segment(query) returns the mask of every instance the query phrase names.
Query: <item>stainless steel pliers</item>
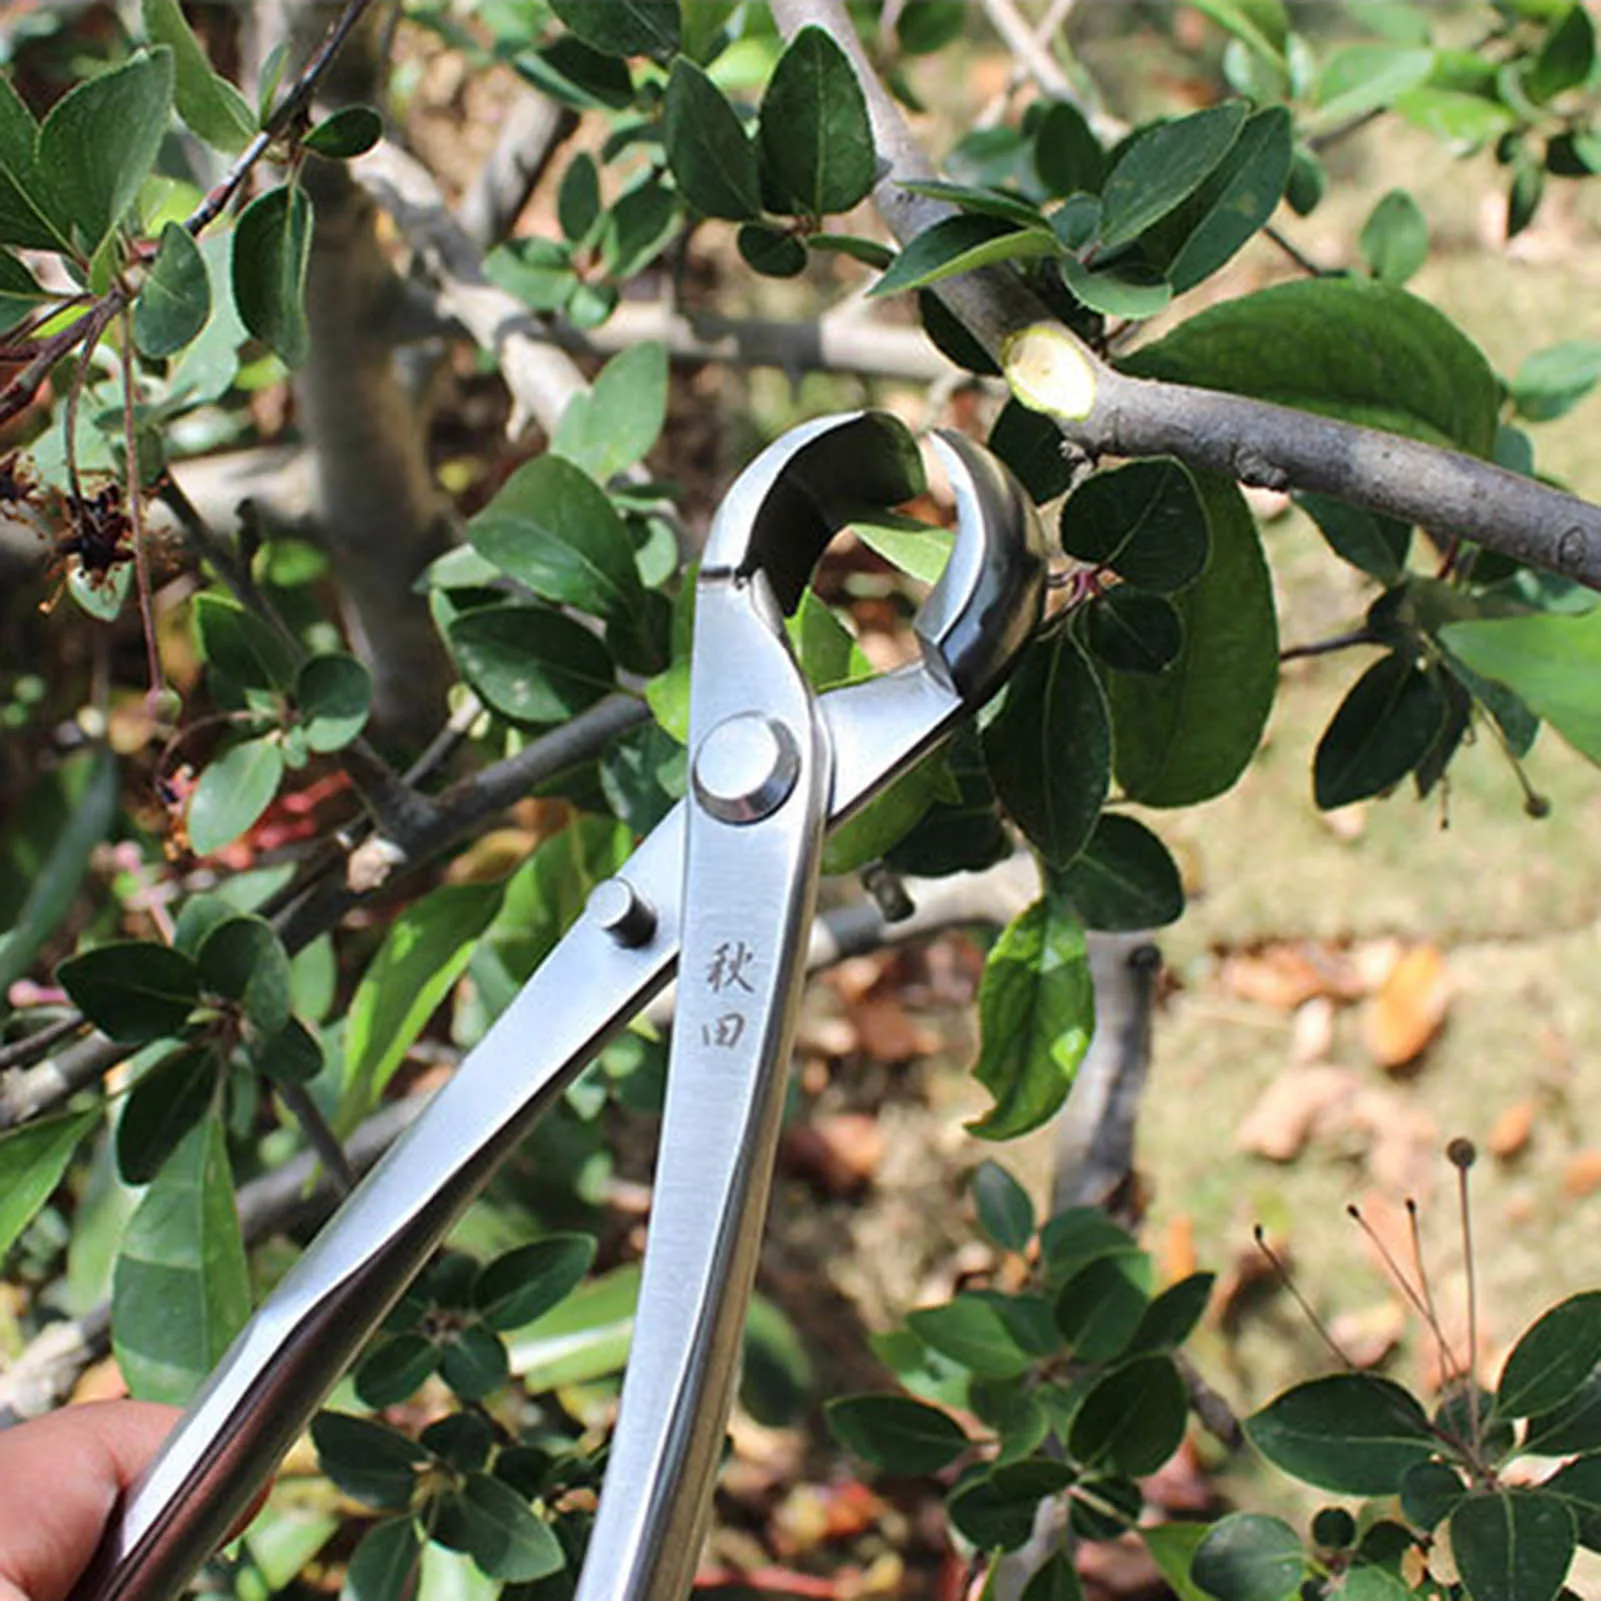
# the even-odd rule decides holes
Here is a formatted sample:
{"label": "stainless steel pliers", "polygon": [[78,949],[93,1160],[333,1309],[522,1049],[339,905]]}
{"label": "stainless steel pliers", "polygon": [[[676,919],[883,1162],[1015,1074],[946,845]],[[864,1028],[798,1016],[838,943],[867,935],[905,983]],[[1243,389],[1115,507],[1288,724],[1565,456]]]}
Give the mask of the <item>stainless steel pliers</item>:
{"label": "stainless steel pliers", "polygon": [[581,917],[422,1116],[356,1190],[248,1323],[120,1512],[74,1601],[164,1601],[180,1589],[236,1522],[340,1375],[494,1170],[594,1054],[678,971],[663,1128],[633,1345],[578,1601],[679,1601],[688,1594],[705,1532],[768,1195],[823,839],[992,693],[1038,624],[1044,589],[1043,535],[1026,494],[986,450],[954,434],[933,441],[957,496],[957,532],[945,570],[914,623],[921,658],[904,669],[816,695],[797,666],[783,628],[828,540],[854,519],[901,504],[922,487],[921,463],[912,436],[888,414],[861,412],[819,419],[788,432],[745,469],[716,515],[700,568],[691,674],[689,793],[612,879],[598,886]]}

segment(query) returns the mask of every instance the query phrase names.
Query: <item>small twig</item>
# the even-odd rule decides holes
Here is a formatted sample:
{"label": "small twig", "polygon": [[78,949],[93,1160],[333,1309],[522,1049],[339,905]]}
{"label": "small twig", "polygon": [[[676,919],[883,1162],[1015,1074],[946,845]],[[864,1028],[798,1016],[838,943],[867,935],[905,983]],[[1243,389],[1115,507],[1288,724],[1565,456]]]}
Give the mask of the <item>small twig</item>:
{"label": "small twig", "polygon": [[1278,653],[1280,662],[1323,656],[1359,646],[1379,643],[1369,631],[1363,628],[1323,640],[1285,648]]}
{"label": "small twig", "polygon": [[1077,102],[1075,90],[1050,52],[1043,45],[1028,21],[1020,12],[1013,0],[983,0],[983,9],[1013,57],[1022,64],[1040,88],[1055,99]]}
{"label": "small twig", "polygon": [[1263,236],[1277,247],[1302,271],[1312,277],[1328,277],[1330,272],[1306,254],[1274,224],[1267,224],[1262,230]]}
{"label": "small twig", "polygon": [[46,1056],[55,1046],[75,1033],[84,1026],[86,1021],[82,1015],[73,1008],[64,1016],[48,1023],[31,1033],[0,1048],[0,1072],[26,1067]]}
{"label": "small twig", "polygon": [[136,378],[134,368],[132,318],[125,299],[120,310],[121,336],[121,369],[123,385],[123,438],[125,461],[125,501],[133,537],[136,579],[141,618],[145,636],[150,704],[154,705],[165,688],[154,614],[152,586],[146,542],[135,417]]}
{"label": "small twig", "polygon": [[347,1196],[357,1183],[357,1176],[336,1134],[319,1107],[303,1085],[280,1083],[277,1087],[278,1094],[319,1156],[338,1193]]}

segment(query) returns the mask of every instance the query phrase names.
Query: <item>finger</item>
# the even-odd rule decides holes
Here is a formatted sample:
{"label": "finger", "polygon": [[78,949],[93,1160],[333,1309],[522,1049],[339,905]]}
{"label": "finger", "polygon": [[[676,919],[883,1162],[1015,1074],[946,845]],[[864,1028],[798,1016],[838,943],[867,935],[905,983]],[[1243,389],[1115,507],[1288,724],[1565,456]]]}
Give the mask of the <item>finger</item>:
{"label": "finger", "polygon": [[150,1403],[115,1401],[76,1405],[0,1433],[0,1601],[63,1601],[95,1552],[115,1502],[152,1457],[179,1415],[175,1409]]}

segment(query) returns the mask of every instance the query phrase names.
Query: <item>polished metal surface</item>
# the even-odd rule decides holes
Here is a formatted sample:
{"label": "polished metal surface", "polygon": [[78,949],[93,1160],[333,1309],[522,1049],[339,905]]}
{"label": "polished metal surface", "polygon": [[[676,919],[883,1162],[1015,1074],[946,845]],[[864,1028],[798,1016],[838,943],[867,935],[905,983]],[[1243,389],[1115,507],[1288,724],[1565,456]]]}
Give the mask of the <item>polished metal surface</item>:
{"label": "polished metal surface", "polygon": [[756,822],[771,815],[792,793],[802,770],[802,754],[795,735],[785,723],[759,712],[740,712],[715,725],[694,748],[692,786],[696,801],[720,821],[734,824]]}
{"label": "polished metal surface", "polygon": [[[585,1063],[670,976],[684,948],[666,1111],[635,1345],[580,1601],[679,1601],[688,1593],[706,1520],[765,1205],[822,827],[839,822],[897,776],[992,688],[1037,622],[1044,583],[1038,520],[1006,474],[980,448],[950,437],[938,445],[957,493],[958,529],[949,566],[916,624],[924,660],[895,674],[812,697],[790,658],[781,627],[824,544],[853,515],[898,504],[922,484],[912,439],[892,417],[860,412],[804,425],[766,450],[736,482],[715,523],[701,577],[691,695],[691,749],[731,718],[773,719],[789,733],[795,772],[781,795],[766,778],[765,815],[732,823],[693,799],[673,810],[607,885],[423,1115],[373,1171],[253,1317],[121,1510],[73,1601],[162,1601],[176,1594],[235,1523],[328,1391],[490,1174]],[[741,790],[719,760],[701,796]]]}

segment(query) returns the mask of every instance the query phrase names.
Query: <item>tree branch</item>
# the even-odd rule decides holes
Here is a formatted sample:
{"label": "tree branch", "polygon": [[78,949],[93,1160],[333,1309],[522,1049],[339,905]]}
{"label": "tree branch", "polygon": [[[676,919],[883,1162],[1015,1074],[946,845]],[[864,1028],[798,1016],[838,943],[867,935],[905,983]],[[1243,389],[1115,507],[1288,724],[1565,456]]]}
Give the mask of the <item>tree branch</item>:
{"label": "tree branch", "polygon": [[[1310,489],[1366,509],[1445,531],[1601,590],[1601,510],[1580,499],[1461,453],[1375,430],[1222,392],[1128,377],[1116,371],[1056,321],[1014,273],[994,267],[943,281],[934,291],[994,356],[1029,327],[1044,324],[1073,347],[1092,387],[1093,401],[1082,418],[1058,421],[1066,440],[1091,455],[1173,455],[1187,462],[1261,487]],[[903,190],[900,181],[933,177],[934,171],[860,47],[841,0],[773,0],[773,13],[785,38],[807,25],[823,26],[847,52],[866,96],[878,154],[888,168],[875,189],[875,202],[891,231],[902,244],[953,211],[953,207]]]}
{"label": "tree branch", "polygon": [[496,143],[459,204],[458,219],[466,235],[483,251],[504,238],[547,168],[556,151],[570,138],[580,124],[577,112],[527,88],[520,92],[506,111]]}

